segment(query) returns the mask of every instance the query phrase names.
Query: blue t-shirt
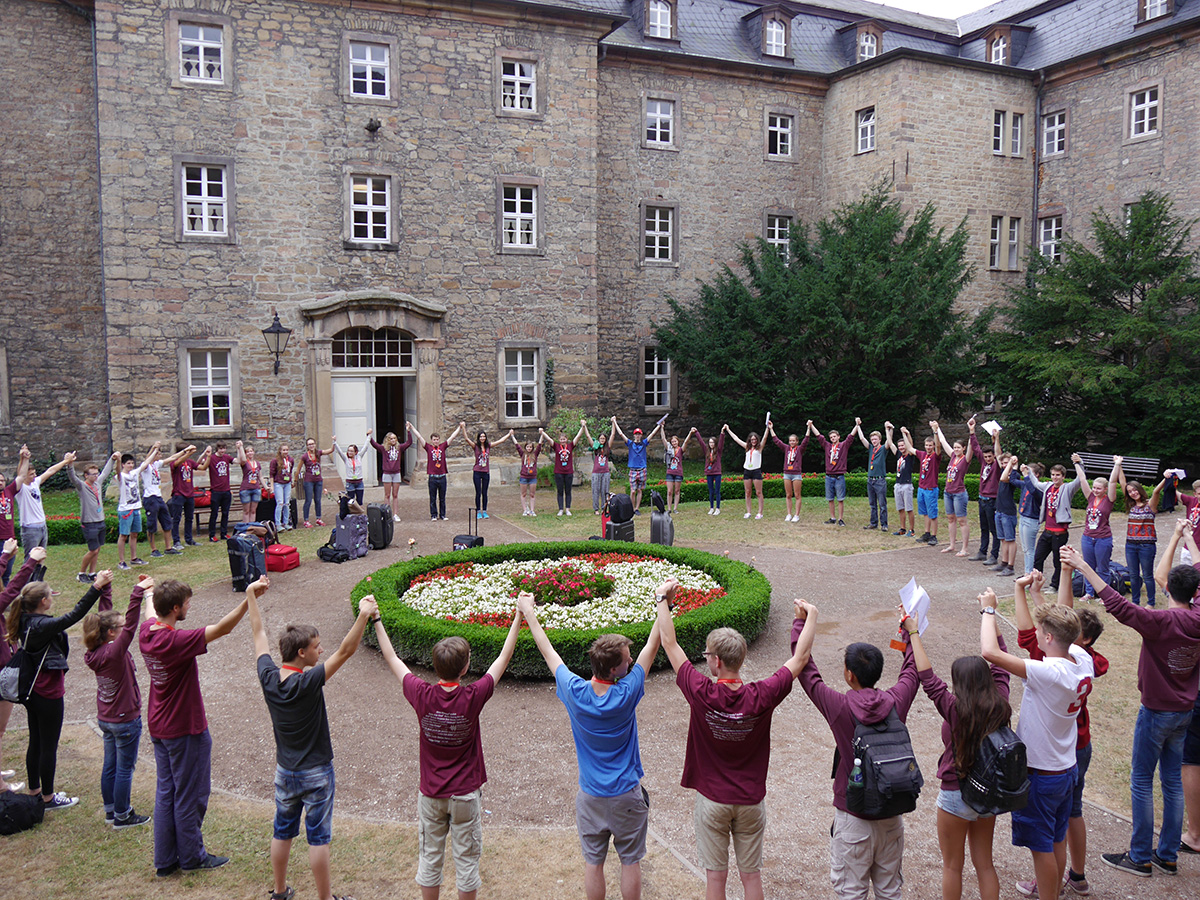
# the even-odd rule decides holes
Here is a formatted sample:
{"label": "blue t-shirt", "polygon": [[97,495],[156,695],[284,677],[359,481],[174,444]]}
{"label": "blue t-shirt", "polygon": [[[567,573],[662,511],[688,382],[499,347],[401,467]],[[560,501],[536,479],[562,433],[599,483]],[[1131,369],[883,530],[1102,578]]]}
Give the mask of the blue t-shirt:
{"label": "blue t-shirt", "polygon": [[647,467],[647,451],[649,440],[644,439],[640,441],[626,440],[626,445],[629,451],[628,462],[627,464],[629,469],[643,469]]}
{"label": "blue t-shirt", "polygon": [[574,674],[563,664],[555,671],[556,693],[567,709],[576,748],[580,789],[594,797],[616,797],[635,788],[644,774],[640,759],[635,708],[644,695],[645,671],[635,663],[627,675],[601,695],[595,693],[590,682]]}

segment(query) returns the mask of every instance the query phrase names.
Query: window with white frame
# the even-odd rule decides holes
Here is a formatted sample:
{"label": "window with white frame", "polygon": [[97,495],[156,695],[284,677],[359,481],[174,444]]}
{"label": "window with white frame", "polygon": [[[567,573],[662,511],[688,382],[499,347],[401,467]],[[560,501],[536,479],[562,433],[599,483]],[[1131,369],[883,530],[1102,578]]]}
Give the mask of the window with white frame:
{"label": "window with white frame", "polygon": [[1152,136],[1159,132],[1159,88],[1155,86],[1132,92],[1130,96],[1130,138],[1138,138]]}
{"label": "window with white frame", "polygon": [[1004,146],[1006,115],[1005,111],[995,109],[993,123],[993,136],[992,134],[993,146],[992,148],[993,154],[1000,155],[1004,154]]}
{"label": "window with white frame", "polygon": [[648,98],[646,102],[645,127],[645,139],[648,146],[671,146],[673,142],[674,128],[674,113],[675,105],[673,100]]}
{"label": "window with white frame", "polygon": [[1010,144],[1009,153],[1013,156],[1023,156],[1024,129],[1024,114],[1013,112],[1010,117]]}
{"label": "window with white frame", "polygon": [[1007,64],[1008,42],[1007,37],[999,36],[992,39],[990,46],[990,60],[992,64],[1003,65]]}
{"label": "window with white frame", "polygon": [[1047,156],[1065,153],[1067,142],[1067,114],[1064,110],[1044,115],[1042,119],[1043,133],[1043,155]]}
{"label": "window with white frame", "polygon": [[227,167],[222,165],[185,164],[181,168],[181,177],[183,201],[183,236],[222,237],[229,235],[228,214]]}
{"label": "window with white frame", "polygon": [[533,112],[537,110],[536,87],[536,62],[504,58],[501,62],[501,108],[508,111]]}
{"label": "window with white frame", "polygon": [[338,369],[375,368],[398,369],[414,369],[414,356],[413,341],[396,328],[386,327],[375,329],[367,327],[351,327],[334,334],[331,355],[332,367]]}
{"label": "window with white frame", "polygon": [[1061,253],[1061,244],[1063,232],[1063,221],[1062,216],[1054,216],[1041,219],[1039,223],[1039,248],[1042,255],[1056,262],[1060,262],[1062,258]]}
{"label": "window with white frame", "polygon": [[504,414],[506,419],[536,419],[538,415],[539,367],[538,352],[537,348],[505,348],[504,353]]}
{"label": "window with white frame", "polygon": [[768,156],[787,157],[792,156],[794,118],[792,115],[779,113],[767,113],[767,152]]}
{"label": "window with white frame", "polygon": [[1001,246],[1003,223],[1003,216],[992,216],[991,221],[989,237],[989,268],[996,269],[1000,267],[1001,253]]}
{"label": "window with white frame", "polygon": [[178,24],[179,36],[180,80],[224,84],[223,58],[224,54],[223,41],[223,28],[219,25],[183,22]]}
{"label": "window with white frame", "polygon": [[773,56],[786,56],[788,51],[787,42],[787,28],[785,24],[777,19],[771,18],[766,21],[764,29],[764,53]]}
{"label": "window with white frame", "polygon": [[389,49],[388,45],[354,41],[349,43],[350,91],[353,96],[386,99],[390,97],[390,78]]}
{"label": "window with white frame", "polygon": [[1140,5],[1141,21],[1146,21],[1167,15],[1171,12],[1171,7],[1170,0],[1141,0]]}
{"label": "window with white frame", "polygon": [[651,263],[671,262],[675,260],[675,241],[674,230],[676,209],[671,206],[657,206],[648,204],[644,206],[643,225],[643,261]]}
{"label": "window with white frame", "polygon": [[531,185],[504,184],[502,188],[502,201],[501,246],[507,249],[532,249],[537,247],[537,186]]}
{"label": "window with white frame", "polygon": [[864,61],[874,58],[878,53],[878,37],[872,32],[864,31],[859,34],[858,45],[858,61]]}
{"label": "window with white frame", "polygon": [[1018,269],[1020,250],[1021,219],[1017,217],[1013,217],[1009,219],[1008,231],[1007,262],[1007,268],[1011,271],[1015,271]]}
{"label": "window with white frame", "polygon": [[361,175],[351,175],[351,239],[355,242],[384,244],[392,242],[391,213],[391,178],[387,176]]}
{"label": "window with white frame", "polygon": [[206,349],[188,351],[188,393],[190,398],[191,424],[193,428],[223,428],[231,425],[231,390],[232,386],[230,352],[224,349]]}
{"label": "window with white frame", "polygon": [[774,247],[785,262],[789,259],[790,249],[790,230],[792,223],[792,217],[787,215],[767,214],[765,220],[765,239],[767,243]]}
{"label": "window with white frame", "polygon": [[875,107],[866,109],[856,112],[857,150],[859,154],[876,150],[876,120]]}
{"label": "window with white frame", "polygon": [[646,36],[670,40],[673,36],[672,5],[664,0],[649,0],[646,17]]}
{"label": "window with white frame", "polygon": [[660,355],[657,346],[646,346],[643,351],[643,403],[646,408],[666,408],[671,406],[671,364],[669,359]]}

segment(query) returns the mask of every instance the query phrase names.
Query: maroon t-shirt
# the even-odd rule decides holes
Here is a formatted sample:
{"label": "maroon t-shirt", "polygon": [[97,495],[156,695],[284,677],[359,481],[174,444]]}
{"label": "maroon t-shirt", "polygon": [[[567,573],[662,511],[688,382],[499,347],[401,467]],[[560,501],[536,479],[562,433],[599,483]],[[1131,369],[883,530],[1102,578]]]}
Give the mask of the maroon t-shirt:
{"label": "maroon t-shirt", "polygon": [[151,738],[168,739],[200,734],[208,728],[200,687],[196,658],[208,652],[204,628],[181,630],[165,627],[153,628],[155,620],[145,620],[139,628],[139,644],[150,678],[150,684],[147,707],[147,726]]}
{"label": "maroon t-shirt", "polygon": [[194,497],[193,474],[197,464],[191,459],[184,459],[171,465],[172,481],[172,495],[187,498]]}
{"label": "maroon t-shirt", "polygon": [[[944,748],[938,764],[937,774],[943,790],[952,791],[961,790],[954,755],[954,731],[958,727],[957,698],[940,677],[931,669],[917,672],[921,685],[927,695],[933,702],[943,719],[941,734]],[[1010,677],[1008,672],[996,665],[990,665],[990,671],[999,693],[1007,699],[1010,693]],[[1000,635],[1000,650],[1007,649]]]}
{"label": "maroon t-shirt", "polygon": [[1069,522],[1059,522],[1057,518],[1058,498],[1063,488],[1062,484],[1052,484],[1045,489],[1043,500],[1044,522],[1046,531],[1062,532],[1068,530]]}
{"label": "maroon t-shirt", "polygon": [[682,476],[682,452],[674,447],[670,445],[666,450],[665,454],[666,464],[666,474],[674,476]]}
{"label": "maroon t-shirt", "polygon": [[284,457],[281,464],[278,456],[272,459],[270,466],[270,473],[273,483],[282,484],[286,484],[290,482],[293,476],[295,463],[292,457],[288,456]]}
{"label": "maroon t-shirt", "polygon": [[969,464],[964,454],[956,456],[952,454],[949,460],[946,472],[946,478],[945,493],[950,494],[964,493],[966,490],[964,480]]}
{"label": "maroon t-shirt", "polygon": [[426,442],[425,449],[427,456],[427,474],[432,476],[447,475],[447,468],[446,451],[449,443],[444,441],[439,444],[435,445]]}
{"label": "maroon t-shirt", "polygon": [[15,482],[9,482],[0,493],[0,542],[4,541],[15,536],[13,519],[14,499],[19,487]]}
{"label": "maroon t-shirt", "polygon": [[1088,500],[1084,523],[1084,534],[1096,539],[1111,538],[1112,534],[1110,523],[1110,515],[1113,508],[1113,503],[1106,493],[1097,494],[1094,490]]}
{"label": "maroon t-shirt", "polygon": [[803,453],[809,440],[807,433],[795,449],[773,434],[772,439],[779,449],[784,453],[784,474],[802,474],[802,467]]}
{"label": "maroon t-shirt", "polygon": [[300,462],[303,469],[303,481],[310,483],[315,483],[323,480],[320,460],[324,452],[319,450],[314,454],[310,454],[307,450],[302,456]]}
{"label": "maroon t-shirt", "polygon": [[722,457],[724,445],[725,434],[723,430],[716,440],[715,449],[710,450],[707,440],[697,431],[697,437],[705,451],[705,475],[722,475]]}
{"label": "maroon t-shirt", "polygon": [[1177,495],[1187,510],[1187,520],[1189,525],[1192,529],[1193,539],[1200,543],[1200,499],[1190,495],[1181,494]]}
{"label": "maroon t-shirt", "polygon": [[536,478],[537,474],[537,460],[541,449],[540,445],[536,445],[532,454],[526,454],[522,451],[519,477],[528,478]]}
{"label": "maroon t-shirt", "polygon": [[574,460],[573,453],[575,445],[572,441],[566,442],[554,442],[553,447],[554,474],[574,474]]}
{"label": "maroon t-shirt", "polygon": [[691,662],[684,662],[677,675],[677,682],[691,709],[681,786],[694,789],[710,801],[721,804],[752,805],[761,802],[765,795],[770,752],[770,725],[774,708],[785,699],[792,689],[793,676],[785,666],[766,679],[748,683],[736,691],[716,682],[697,671]]}
{"label": "maroon t-shirt", "polygon": [[592,474],[601,474],[610,472],[610,460],[608,454],[607,444],[601,445],[596,441],[593,451],[593,463]]}
{"label": "maroon t-shirt", "polygon": [[919,471],[918,488],[926,490],[938,490],[938,483],[940,456],[938,451],[928,452],[920,450],[913,450],[919,461]]}
{"label": "maroon t-shirt", "polygon": [[419,745],[420,776],[419,790],[425,797],[440,798],[466,795],[480,788],[487,781],[479,725],[480,712],[494,692],[494,679],[487,673],[474,683],[450,691],[410,673],[403,678],[403,693],[417,715],[420,730]]}
{"label": "maroon t-shirt", "polygon": [[[113,640],[85,654],[85,663],[95,672],[97,681],[97,719],[111,723],[127,723],[139,718],[141,698],[134,659],[129,651],[137,628],[144,592],[139,584],[133,588],[123,627]],[[96,610],[102,612],[113,608],[111,586],[106,586],[103,590]]]}
{"label": "maroon t-shirt", "polygon": [[1193,606],[1186,609],[1173,606],[1157,610],[1136,605],[1106,585],[1098,594],[1107,611],[1119,621],[1137,631],[1143,637],[1138,666],[1138,686],[1143,706],[1153,711],[1184,712],[1195,704],[1200,677],[1200,608]]}
{"label": "maroon t-shirt", "polygon": [[210,457],[209,469],[210,486],[211,492],[228,492],[230,488],[230,480],[231,468],[234,458],[228,454],[215,454]]}
{"label": "maroon t-shirt", "polygon": [[477,472],[486,473],[490,472],[490,445],[476,444],[474,448],[475,461],[473,471]]}
{"label": "maroon t-shirt", "polygon": [[970,440],[974,456],[979,459],[981,466],[979,488],[979,496],[987,498],[996,498],[999,490],[1000,477],[1002,473],[1002,467],[997,459],[993,457],[993,462],[989,464],[984,460],[983,451],[974,433],[970,433]]}
{"label": "maroon t-shirt", "polygon": [[239,490],[246,491],[257,490],[261,488],[261,477],[260,473],[261,465],[257,460],[248,460],[242,465],[243,477]]}
{"label": "maroon t-shirt", "polygon": [[403,454],[412,444],[412,438],[406,432],[406,441],[388,449],[371,437],[370,444],[382,454],[382,474],[401,474],[403,462]]}
{"label": "maroon t-shirt", "polygon": [[818,439],[825,453],[825,474],[831,476],[846,474],[848,461],[848,451],[852,438],[848,437],[836,444],[829,442],[823,435],[817,435]]}

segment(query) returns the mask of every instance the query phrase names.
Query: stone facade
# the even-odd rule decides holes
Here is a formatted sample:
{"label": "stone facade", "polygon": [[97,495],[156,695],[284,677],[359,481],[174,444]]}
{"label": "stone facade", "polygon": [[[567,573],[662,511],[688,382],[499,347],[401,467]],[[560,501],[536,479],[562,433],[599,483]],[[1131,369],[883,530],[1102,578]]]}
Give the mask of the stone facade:
{"label": "stone facade", "polygon": [[[642,388],[643,354],[670,296],[685,302],[776,215],[812,222],[884,177],[910,209],[932,201],[948,229],[966,219],[975,278],[961,300],[970,313],[999,298],[1024,272],[1040,217],[1062,215],[1067,234],[1086,239],[1087,216],[1098,205],[1117,213],[1149,186],[1170,192],[1188,217],[1200,210],[1195,120],[1198,18],[1147,28],[1100,46],[1047,56],[1046,42],[1063,21],[1038,9],[1005,11],[1035,25],[1003,66],[984,63],[986,11],[960,19],[961,38],[941,21],[883,8],[869,21],[837,0],[793,14],[789,56],[764,56],[756,3],[699,0],[707,19],[680,6],[671,40],[646,39],[636,2],[567,0],[558,8],[512,0],[349,3],[319,0],[99,0],[71,5],[38,0],[0,4],[0,52],[9,74],[0,173],[0,285],[6,326],[0,352],[0,456],[9,461],[24,440],[40,455],[72,445],[88,457],[182,437],[199,444],[263,434],[267,448],[342,431],[342,443],[357,441],[378,416],[383,379],[404,385],[389,425],[410,417],[425,435],[456,425],[529,435],[548,420],[544,366],[553,359],[557,403],[647,425],[668,410],[681,430],[694,420],[685,384],[675,382],[668,405],[647,405]],[[412,344],[403,364],[341,368],[337,341],[349,329],[399,329]],[[195,362],[220,358],[230,369],[229,412],[194,425],[191,392]],[[531,360],[537,394],[533,410],[507,400],[506,352]],[[1157,133],[1130,139],[1130,92],[1151,86],[1158,90]],[[671,211],[670,257],[646,261],[646,208]],[[1066,153],[1042,156],[1038,115],[1062,110],[1070,118]],[[349,59],[370,46],[375,76],[389,85],[382,96],[353,83]],[[275,313],[293,335],[276,374],[262,334]],[[211,218],[187,218],[185,194],[211,190],[212,176],[223,184]],[[195,31],[221,64],[196,75],[180,46]],[[881,35],[882,57],[855,62],[855,34],[864,21]],[[647,139],[651,101],[670,103],[670,139]],[[789,117],[789,153],[770,152],[768,116]],[[354,215],[386,216],[387,232],[356,233]],[[354,210],[356,178],[372,185],[370,210]],[[873,109],[873,144],[860,147],[859,114]],[[1123,36],[1115,20],[1095,30]]]}

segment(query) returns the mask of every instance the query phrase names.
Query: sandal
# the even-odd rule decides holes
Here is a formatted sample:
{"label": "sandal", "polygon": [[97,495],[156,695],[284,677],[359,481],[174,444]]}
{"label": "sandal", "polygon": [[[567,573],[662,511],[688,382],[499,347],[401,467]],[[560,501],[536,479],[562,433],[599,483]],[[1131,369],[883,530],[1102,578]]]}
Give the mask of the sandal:
{"label": "sandal", "polygon": [[285,890],[281,892],[270,891],[270,896],[271,900],[292,900],[295,893],[294,889],[290,886],[285,886]]}
{"label": "sandal", "polygon": [[1179,851],[1186,854],[1200,854],[1200,850],[1189,845],[1181,840],[1180,844]]}

